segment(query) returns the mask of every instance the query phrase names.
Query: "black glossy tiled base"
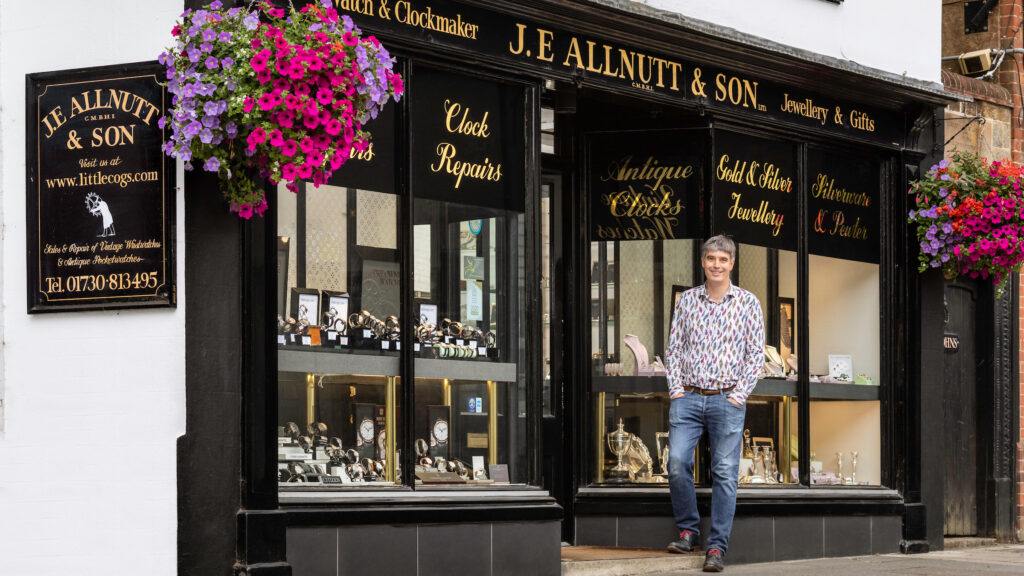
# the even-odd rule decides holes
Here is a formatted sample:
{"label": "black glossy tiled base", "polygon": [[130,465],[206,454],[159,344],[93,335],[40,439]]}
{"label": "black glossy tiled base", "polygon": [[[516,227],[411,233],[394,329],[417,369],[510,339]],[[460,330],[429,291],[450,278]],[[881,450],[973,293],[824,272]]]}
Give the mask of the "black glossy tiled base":
{"label": "black glossy tiled base", "polygon": [[[734,519],[727,556],[728,563],[741,564],[811,558],[863,555],[898,552],[903,520],[898,516],[788,516],[741,516]],[[576,545],[599,546],[622,546],[661,549],[678,536],[672,518],[662,516],[580,516],[575,517]],[[706,548],[709,526],[707,518],[701,518],[702,546]]]}
{"label": "black glossy tiled base", "polygon": [[560,523],[556,521],[524,522],[422,525],[368,525],[333,527],[294,527],[287,530],[287,557],[294,576],[352,576],[365,574],[369,565],[375,574],[415,574],[422,576],[458,574],[462,576],[507,576],[523,574],[557,576],[560,572]]}

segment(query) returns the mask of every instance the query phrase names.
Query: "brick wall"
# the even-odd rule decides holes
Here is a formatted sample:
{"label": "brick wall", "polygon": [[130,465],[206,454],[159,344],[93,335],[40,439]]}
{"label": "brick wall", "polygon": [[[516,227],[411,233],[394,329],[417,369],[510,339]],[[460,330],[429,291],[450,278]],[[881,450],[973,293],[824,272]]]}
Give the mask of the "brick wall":
{"label": "brick wall", "polygon": [[[1011,136],[1013,143],[1013,161],[1017,163],[1024,161],[1024,127],[1020,122],[1022,109],[1020,73],[1024,70],[1024,61],[1021,54],[1007,55],[997,74],[998,82],[1010,92],[1014,105],[1014,120],[1011,124]],[[1009,0],[1003,0],[1000,4],[998,10],[998,20],[999,44],[1008,48],[1024,48],[1021,31],[1024,30],[1024,26],[1018,28],[1024,15],[1020,3]],[[1012,35],[1012,40],[1006,36]]]}
{"label": "brick wall", "polygon": [[[998,74],[998,82],[1009,91],[1014,107],[1014,116],[1011,122],[1012,158],[1015,163],[1024,162],[1024,130],[1022,113],[1021,74],[1024,70],[1024,54],[1008,55]],[[1024,29],[1021,23],[1024,13],[1020,4],[1011,0],[1003,0],[998,7],[1000,43],[1008,48],[1024,48],[1021,33]],[[1024,542],[1024,425],[1018,432],[1018,463],[1017,520],[1017,539]],[[1024,303],[1018,311],[1021,330],[1018,349],[1022,361],[1020,367],[1020,422],[1024,424]],[[1024,288],[1024,279],[1019,287]],[[1023,289],[1019,293],[1024,294]]]}

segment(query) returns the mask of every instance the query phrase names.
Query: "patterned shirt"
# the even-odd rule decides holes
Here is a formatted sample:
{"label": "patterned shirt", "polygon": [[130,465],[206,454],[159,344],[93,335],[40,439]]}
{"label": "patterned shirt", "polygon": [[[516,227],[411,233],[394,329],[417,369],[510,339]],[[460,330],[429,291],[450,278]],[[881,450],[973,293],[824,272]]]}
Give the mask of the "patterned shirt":
{"label": "patterned shirt", "polygon": [[729,396],[742,405],[754,388],[764,364],[765,335],[761,307],[755,295],[731,284],[725,297],[718,303],[711,300],[704,285],[685,291],[679,298],[674,311],[669,343],[666,353],[668,382],[670,397],[682,392],[684,386],[693,386],[705,389],[718,389],[736,386]]}

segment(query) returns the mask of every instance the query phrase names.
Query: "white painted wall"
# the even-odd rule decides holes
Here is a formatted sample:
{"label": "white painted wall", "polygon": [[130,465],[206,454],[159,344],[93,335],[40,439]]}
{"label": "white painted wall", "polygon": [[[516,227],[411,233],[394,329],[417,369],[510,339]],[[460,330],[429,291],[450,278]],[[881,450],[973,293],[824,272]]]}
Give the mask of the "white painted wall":
{"label": "white painted wall", "polygon": [[732,0],[724,2],[709,2],[705,0],[643,0],[642,4],[659,9],[669,11],[793,47],[840,59],[852,61],[868,67],[931,82],[940,82],[941,34],[941,8],[935,0],[851,0],[838,4],[822,0]]}
{"label": "white painted wall", "polygon": [[26,312],[25,74],[35,72],[154,60],[170,37],[169,30],[182,10],[182,0],[89,0],[52,0],[44,5],[27,0],[5,0],[0,3],[0,177],[3,215],[2,276],[3,375],[5,431],[0,432],[0,573],[6,576],[132,574],[172,575],[176,573],[176,438],[184,432],[184,389],[183,196],[178,193],[178,308],[174,310],[68,313],[29,316]]}

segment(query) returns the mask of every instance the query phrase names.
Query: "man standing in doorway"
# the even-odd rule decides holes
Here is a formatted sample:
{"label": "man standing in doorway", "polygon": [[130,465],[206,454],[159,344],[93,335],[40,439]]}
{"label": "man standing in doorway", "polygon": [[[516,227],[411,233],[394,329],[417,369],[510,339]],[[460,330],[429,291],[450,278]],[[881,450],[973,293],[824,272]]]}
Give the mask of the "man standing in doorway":
{"label": "man standing in doorway", "polygon": [[675,306],[666,358],[668,366],[667,377],[671,402],[669,415],[670,431],[669,484],[676,525],[681,537],[667,546],[669,551],[679,553],[690,552],[700,546],[699,517],[693,480],[694,450],[703,432],[707,431],[711,454],[712,496],[710,526],[704,572],[721,572],[724,568],[723,556],[727,550],[735,511],[739,463],[747,397],[753,391],[764,362],[764,328],[762,310],[755,295],[731,284],[730,275],[735,263],[736,245],[729,237],[719,235],[708,239],[702,246],[701,263],[705,277],[705,284],[683,293]]}

